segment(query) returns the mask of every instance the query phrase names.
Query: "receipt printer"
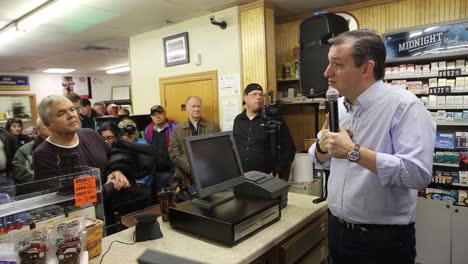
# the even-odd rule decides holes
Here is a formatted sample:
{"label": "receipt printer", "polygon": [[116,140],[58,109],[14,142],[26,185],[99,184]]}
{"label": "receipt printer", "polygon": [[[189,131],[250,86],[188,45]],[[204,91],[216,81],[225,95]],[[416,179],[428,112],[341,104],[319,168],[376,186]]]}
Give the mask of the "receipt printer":
{"label": "receipt printer", "polygon": [[255,198],[274,199],[281,199],[281,209],[286,207],[287,203],[287,197],[289,186],[287,182],[271,175],[262,172],[256,171],[249,171],[244,174],[246,179],[244,183],[234,187],[234,195],[241,197]]}

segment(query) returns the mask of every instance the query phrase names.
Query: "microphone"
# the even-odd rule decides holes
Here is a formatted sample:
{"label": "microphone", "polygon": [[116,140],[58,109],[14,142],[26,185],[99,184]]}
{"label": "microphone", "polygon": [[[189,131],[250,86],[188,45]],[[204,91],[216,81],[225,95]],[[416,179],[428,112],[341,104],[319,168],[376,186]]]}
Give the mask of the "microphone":
{"label": "microphone", "polygon": [[338,105],[339,91],[332,87],[329,87],[326,93],[327,106],[329,111],[329,128],[331,132],[339,132],[339,122],[338,109]]}

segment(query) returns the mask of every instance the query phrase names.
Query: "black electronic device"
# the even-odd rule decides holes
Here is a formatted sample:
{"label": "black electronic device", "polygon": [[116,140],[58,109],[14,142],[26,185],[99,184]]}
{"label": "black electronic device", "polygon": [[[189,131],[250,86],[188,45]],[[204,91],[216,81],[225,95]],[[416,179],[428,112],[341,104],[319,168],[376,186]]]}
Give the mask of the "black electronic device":
{"label": "black electronic device", "polygon": [[246,182],[234,187],[234,194],[239,197],[257,198],[270,199],[276,199],[280,200],[281,205],[281,209],[287,207],[287,198],[289,186],[287,182],[271,175],[262,172],[256,171],[250,171],[245,173]]}
{"label": "black electronic device", "polygon": [[[169,207],[169,215],[170,223],[172,227],[189,233],[220,242],[229,246],[233,246],[243,240],[280,219],[281,215],[279,200],[275,199],[254,199],[234,196],[236,197],[209,210],[201,208],[189,200],[178,204],[174,207]],[[225,196],[224,194],[214,194],[214,196],[218,195]]]}
{"label": "black electronic device", "polygon": [[328,111],[329,115],[328,114],[329,122],[329,130],[332,132],[339,132],[339,119],[338,104],[339,92],[335,88],[329,87],[326,93],[326,99]]}
{"label": "black electronic device", "polygon": [[202,263],[184,258],[171,255],[161,252],[153,250],[146,250],[138,259],[138,264],[202,264]]}
{"label": "black electronic device", "polygon": [[244,182],[245,180],[242,167],[232,131],[189,137],[184,138],[184,141],[187,152],[186,152],[191,168],[193,178],[197,187],[197,197],[192,200],[193,204],[206,209],[210,209],[233,198],[232,193],[224,193],[224,196],[220,195],[209,197],[212,195],[231,188]]}
{"label": "black electronic device", "polygon": [[329,39],[349,30],[347,21],[343,17],[330,13],[326,13],[313,16],[304,20],[300,25],[300,34],[299,38],[300,46],[299,63],[300,87],[302,95],[309,97],[313,97],[322,96],[326,91],[328,87],[328,82],[324,74],[328,64]]}
{"label": "black electronic device", "polygon": [[163,237],[160,227],[159,223],[156,219],[161,215],[156,213],[150,213],[148,214],[139,215],[135,217],[136,222],[135,231],[135,242],[139,242],[144,241],[158,239]]}

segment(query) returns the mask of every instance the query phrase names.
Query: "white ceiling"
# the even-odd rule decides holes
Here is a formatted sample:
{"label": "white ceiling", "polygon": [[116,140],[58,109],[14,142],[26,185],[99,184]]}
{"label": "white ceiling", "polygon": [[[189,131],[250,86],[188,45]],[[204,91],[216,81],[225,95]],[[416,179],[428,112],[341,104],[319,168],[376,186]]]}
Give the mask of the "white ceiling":
{"label": "white ceiling", "polygon": [[[192,18],[198,17],[231,6],[241,3],[252,2],[253,0],[86,0],[80,0],[80,4],[69,10],[63,10],[57,18],[29,31],[19,34],[13,38],[3,39],[0,34],[0,72],[40,72],[47,68],[75,68],[77,73],[102,73],[105,69],[128,64],[128,37],[166,26],[171,23],[177,23]],[[311,11],[363,1],[364,0],[270,0],[277,8],[276,15],[281,17],[304,13]],[[24,15],[47,0],[0,0],[0,29]]]}

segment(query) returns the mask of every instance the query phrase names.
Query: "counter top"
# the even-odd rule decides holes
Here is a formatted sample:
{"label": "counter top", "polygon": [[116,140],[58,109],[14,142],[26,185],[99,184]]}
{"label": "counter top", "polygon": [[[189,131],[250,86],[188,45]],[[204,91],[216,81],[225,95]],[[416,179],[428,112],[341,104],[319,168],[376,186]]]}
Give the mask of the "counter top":
{"label": "counter top", "polygon": [[[169,223],[159,220],[162,232],[164,237],[157,240],[142,242],[132,245],[125,245],[115,242],[104,258],[103,263],[113,264],[118,263],[137,263],[137,259],[146,249],[150,249],[163,252],[175,256],[187,258],[204,263],[208,263],[219,264],[221,259],[223,263],[248,263],[254,260],[263,254],[322,213],[327,210],[327,203],[313,204],[312,200],[318,197],[289,192],[288,197],[288,206],[282,210],[282,216],[280,220],[268,227],[262,230],[233,247],[228,247],[216,242],[191,235],[171,228]],[[117,240],[129,243],[133,242],[134,227],[125,230],[102,239],[103,253],[107,250],[111,242]],[[103,254],[91,260],[90,263],[99,263]]]}

